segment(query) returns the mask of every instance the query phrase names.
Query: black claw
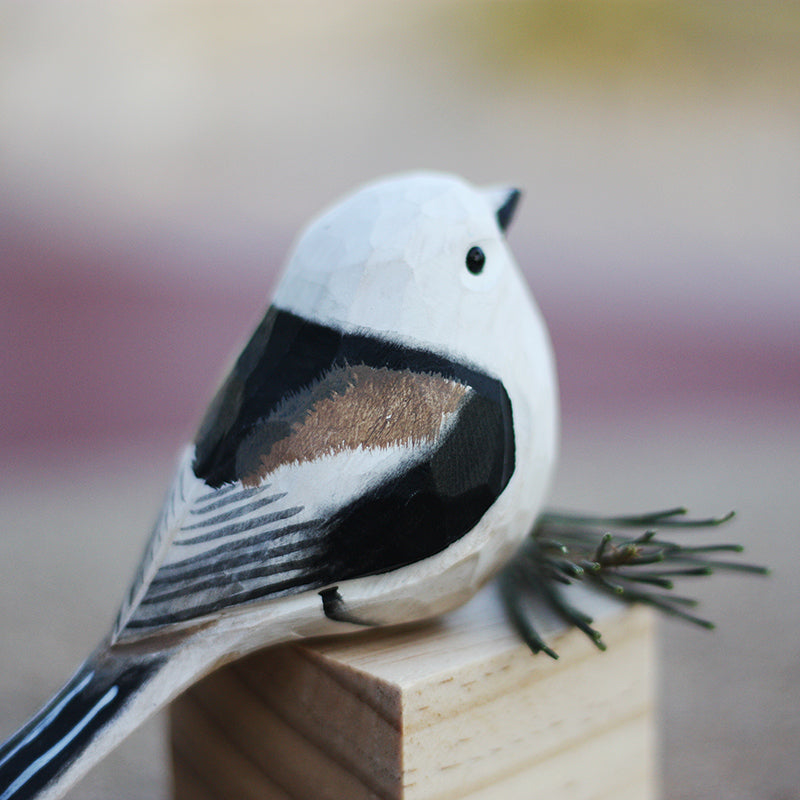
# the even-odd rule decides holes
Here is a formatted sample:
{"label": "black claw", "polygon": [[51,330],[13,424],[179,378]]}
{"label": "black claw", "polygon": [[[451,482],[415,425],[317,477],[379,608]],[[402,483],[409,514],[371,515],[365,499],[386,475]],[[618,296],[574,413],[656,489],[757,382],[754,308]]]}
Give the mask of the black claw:
{"label": "black claw", "polygon": [[318,592],[322,600],[323,610],[325,616],[334,621],[342,622],[367,627],[374,626],[376,623],[356,617],[348,609],[346,604],[339,591],[337,585]]}

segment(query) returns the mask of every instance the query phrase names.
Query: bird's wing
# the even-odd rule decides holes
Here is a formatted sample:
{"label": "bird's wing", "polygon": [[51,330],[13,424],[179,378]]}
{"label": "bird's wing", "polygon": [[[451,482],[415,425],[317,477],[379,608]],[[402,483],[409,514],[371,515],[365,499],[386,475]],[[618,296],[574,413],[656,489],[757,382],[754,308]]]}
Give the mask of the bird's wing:
{"label": "bird's wing", "polygon": [[328,586],[349,578],[384,572],[432,555],[469,531],[504,488],[515,465],[510,403],[500,382],[443,356],[333,329],[272,309],[243,353],[208,414],[195,444],[185,455],[134,585],[118,618],[117,637],[145,635],[172,625],[192,623],[246,603]]}

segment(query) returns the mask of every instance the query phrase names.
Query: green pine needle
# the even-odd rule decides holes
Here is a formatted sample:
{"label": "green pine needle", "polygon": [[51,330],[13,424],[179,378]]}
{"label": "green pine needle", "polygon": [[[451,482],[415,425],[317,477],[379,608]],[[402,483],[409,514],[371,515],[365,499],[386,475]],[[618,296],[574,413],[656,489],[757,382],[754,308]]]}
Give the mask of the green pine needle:
{"label": "green pine needle", "polygon": [[[580,581],[626,602],[645,604],[667,614],[707,629],[714,628],[713,623],[685,610],[698,604],[694,599],[672,594],[675,579],[707,576],[720,569],[763,575],[770,571],[762,566],[713,558],[709,554],[742,553],[743,547],[737,544],[696,544],[688,546],[658,538],[656,527],[679,529],[681,533],[690,530],[717,527],[734,518],[734,511],[718,517],[691,519],[683,506],[670,509],[636,515],[602,516],[548,511],[542,514],[517,554],[500,574],[501,595],[512,623],[533,652],[544,652],[554,658],[558,657],[535,628],[532,605],[536,598],[543,600],[568,624],[581,630],[601,649],[605,649],[600,633],[592,627],[593,621],[567,601],[559,587]],[[633,528],[645,528],[643,532],[632,537],[623,532]]]}

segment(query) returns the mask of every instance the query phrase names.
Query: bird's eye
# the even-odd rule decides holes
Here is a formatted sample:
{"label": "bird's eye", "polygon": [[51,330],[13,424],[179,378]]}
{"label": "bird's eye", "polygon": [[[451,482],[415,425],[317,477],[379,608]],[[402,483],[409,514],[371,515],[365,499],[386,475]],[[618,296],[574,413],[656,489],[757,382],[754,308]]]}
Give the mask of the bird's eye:
{"label": "bird's eye", "polygon": [[484,251],[479,246],[472,246],[467,253],[465,262],[468,270],[473,274],[478,274],[482,271],[485,264],[486,258]]}

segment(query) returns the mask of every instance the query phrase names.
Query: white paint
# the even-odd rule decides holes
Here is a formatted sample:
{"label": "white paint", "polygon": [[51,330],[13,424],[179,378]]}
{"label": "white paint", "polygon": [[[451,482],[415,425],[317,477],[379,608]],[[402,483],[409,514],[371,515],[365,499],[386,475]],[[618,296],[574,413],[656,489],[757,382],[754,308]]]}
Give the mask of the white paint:
{"label": "white paint", "polygon": [[4,793],[0,796],[0,800],[7,800],[15,794],[17,790],[23,786],[38,772],[43,768],[65,748],[94,718],[97,714],[115,698],[118,693],[118,687],[112,686],[71,731],[45,753],[30,764],[28,768],[13,782],[9,786]]}
{"label": "white paint", "polygon": [[89,672],[74,688],[65,694],[49,713],[45,715],[39,723],[32,729],[30,733],[26,736],[0,760],[0,767],[14,756],[20,750],[36,738],[52,721],[56,719],[65,706],[90,682],[94,674],[93,672]]}

